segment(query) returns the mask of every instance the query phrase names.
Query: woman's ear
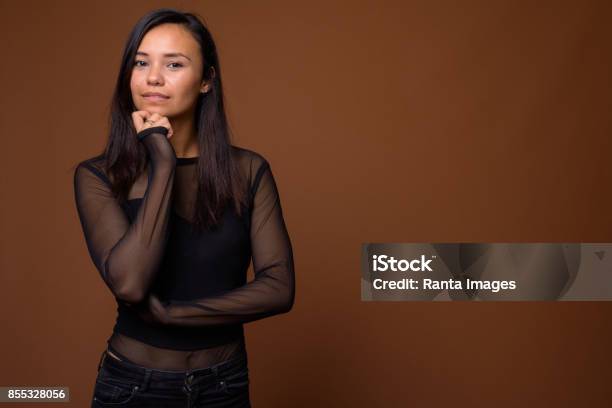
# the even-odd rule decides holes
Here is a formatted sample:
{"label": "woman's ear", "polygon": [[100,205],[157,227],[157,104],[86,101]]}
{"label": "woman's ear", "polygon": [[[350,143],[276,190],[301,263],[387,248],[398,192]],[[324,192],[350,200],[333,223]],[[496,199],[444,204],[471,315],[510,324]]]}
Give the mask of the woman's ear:
{"label": "woman's ear", "polygon": [[210,78],[207,82],[206,80],[202,82],[201,93],[207,93],[209,90],[212,82],[216,75],[216,71],[215,71],[214,67],[211,66],[210,69]]}

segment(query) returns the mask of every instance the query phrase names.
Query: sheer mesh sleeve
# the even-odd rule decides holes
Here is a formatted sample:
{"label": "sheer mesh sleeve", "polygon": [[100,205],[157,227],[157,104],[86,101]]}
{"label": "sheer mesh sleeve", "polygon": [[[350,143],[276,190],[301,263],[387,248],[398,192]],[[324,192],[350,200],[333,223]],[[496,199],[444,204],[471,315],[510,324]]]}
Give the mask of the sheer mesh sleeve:
{"label": "sheer mesh sleeve", "polygon": [[144,298],[153,280],[163,254],[167,238],[169,214],[176,161],[173,147],[167,139],[167,128],[157,127],[140,132],[137,136],[146,147],[150,160],[147,188],[136,217],[131,224],[111,190],[108,178],[99,168],[86,161],[79,164],[74,175],[74,190],[77,209],[89,253],[103,280],[117,298],[129,303],[138,303]]}
{"label": "sheer mesh sleeve", "polygon": [[252,204],[250,238],[251,242],[253,266],[255,278],[243,286],[218,295],[191,301],[171,301],[167,303],[168,324],[184,326],[202,326],[243,323],[287,312],[293,307],[295,290],[294,275],[294,266],[292,248],[284,220],[278,190],[268,162],[263,159],[251,187]]}

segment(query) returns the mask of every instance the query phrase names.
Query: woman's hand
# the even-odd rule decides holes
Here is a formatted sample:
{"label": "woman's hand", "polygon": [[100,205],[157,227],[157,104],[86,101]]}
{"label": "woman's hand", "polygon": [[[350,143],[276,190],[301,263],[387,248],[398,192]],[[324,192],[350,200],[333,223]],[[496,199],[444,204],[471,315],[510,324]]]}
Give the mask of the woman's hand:
{"label": "woman's hand", "polygon": [[156,320],[157,321],[163,324],[170,324],[170,316],[166,308],[154,294],[150,294],[148,299],[149,309]]}
{"label": "woman's hand", "polygon": [[176,165],[176,155],[173,147],[169,140],[173,134],[173,130],[167,117],[161,115],[157,113],[151,113],[148,111],[142,110],[131,113],[135,129],[137,134],[149,128],[160,127],[166,128],[168,131],[166,137],[161,137],[164,132],[159,132],[158,136],[145,136],[142,140],[148,150],[150,156],[155,164],[164,167]]}
{"label": "woman's hand", "polygon": [[168,133],[167,138],[169,139],[173,136],[173,131],[169,121],[166,117],[161,115],[157,113],[151,113],[145,110],[137,111],[132,113],[133,123],[137,133],[141,131],[151,127],[162,126],[168,128]]}
{"label": "woman's hand", "polygon": [[142,319],[149,323],[164,324],[162,325],[170,324],[171,318],[166,307],[164,306],[156,296],[150,293],[145,301],[134,307]]}

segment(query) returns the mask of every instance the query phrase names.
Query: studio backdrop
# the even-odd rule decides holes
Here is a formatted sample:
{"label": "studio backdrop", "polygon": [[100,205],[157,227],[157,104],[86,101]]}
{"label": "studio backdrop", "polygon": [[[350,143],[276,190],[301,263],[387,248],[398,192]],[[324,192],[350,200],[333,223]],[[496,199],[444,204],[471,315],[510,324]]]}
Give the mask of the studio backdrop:
{"label": "studio backdrop", "polygon": [[[260,1],[0,2],[3,44],[1,133],[0,276],[2,324],[0,386],[70,388],[70,406],[86,407],[91,398],[97,364],[116,315],[116,304],[88,255],[75,207],[72,177],[77,163],[100,152],[107,139],[109,107],[123,44],[137,18],[157,7],[172,7],[202,15],[216,41],[223,74],[227,111],[234,144],[264,154],[274,171],[295,260],[296,300],[291,312],[246,324],[252,402],[254,407],[432,407],[609,406],[612,402],[609,380],[612,304],[608,301],[521,300],[515,301],[435,301],[399,295],[394,299],[374,293],[362,259],[394,244],[612,243],[612,133],[611,108],[612,34],[610,2],[602,1],[339,1]],[[612,273],[611,255],[595,247],[583,260]],[[575,251],[559,264],[578,277]],[[448,289],[441,296],[454,300]]]}

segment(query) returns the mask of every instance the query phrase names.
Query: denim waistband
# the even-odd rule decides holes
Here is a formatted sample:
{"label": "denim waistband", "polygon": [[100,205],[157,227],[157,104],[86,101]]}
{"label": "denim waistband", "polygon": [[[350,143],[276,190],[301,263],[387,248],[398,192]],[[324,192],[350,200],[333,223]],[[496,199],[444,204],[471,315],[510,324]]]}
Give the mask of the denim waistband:
{"label": "denim waistband", "polygon": [[[130,378],[137,382],[142,380],[151,381],[159,380],[167,382],[182,382],[187,378],[190,382],[197,378],[211,376],[215,377],[239,369],[247,364],[247,359],[246,352],[243,352],[238,356],[205,368],[201,368],[176,371],[164,370],[146,367],[138,365],[130,361],[119,353],[109,344],[103,352],[98,367],[99,371],[103,366],[105,370],[111,371],[120,370],[122,376]],[[114,354],[119,356],[122,360],[118,360],[107,354],[109,350]]]}

